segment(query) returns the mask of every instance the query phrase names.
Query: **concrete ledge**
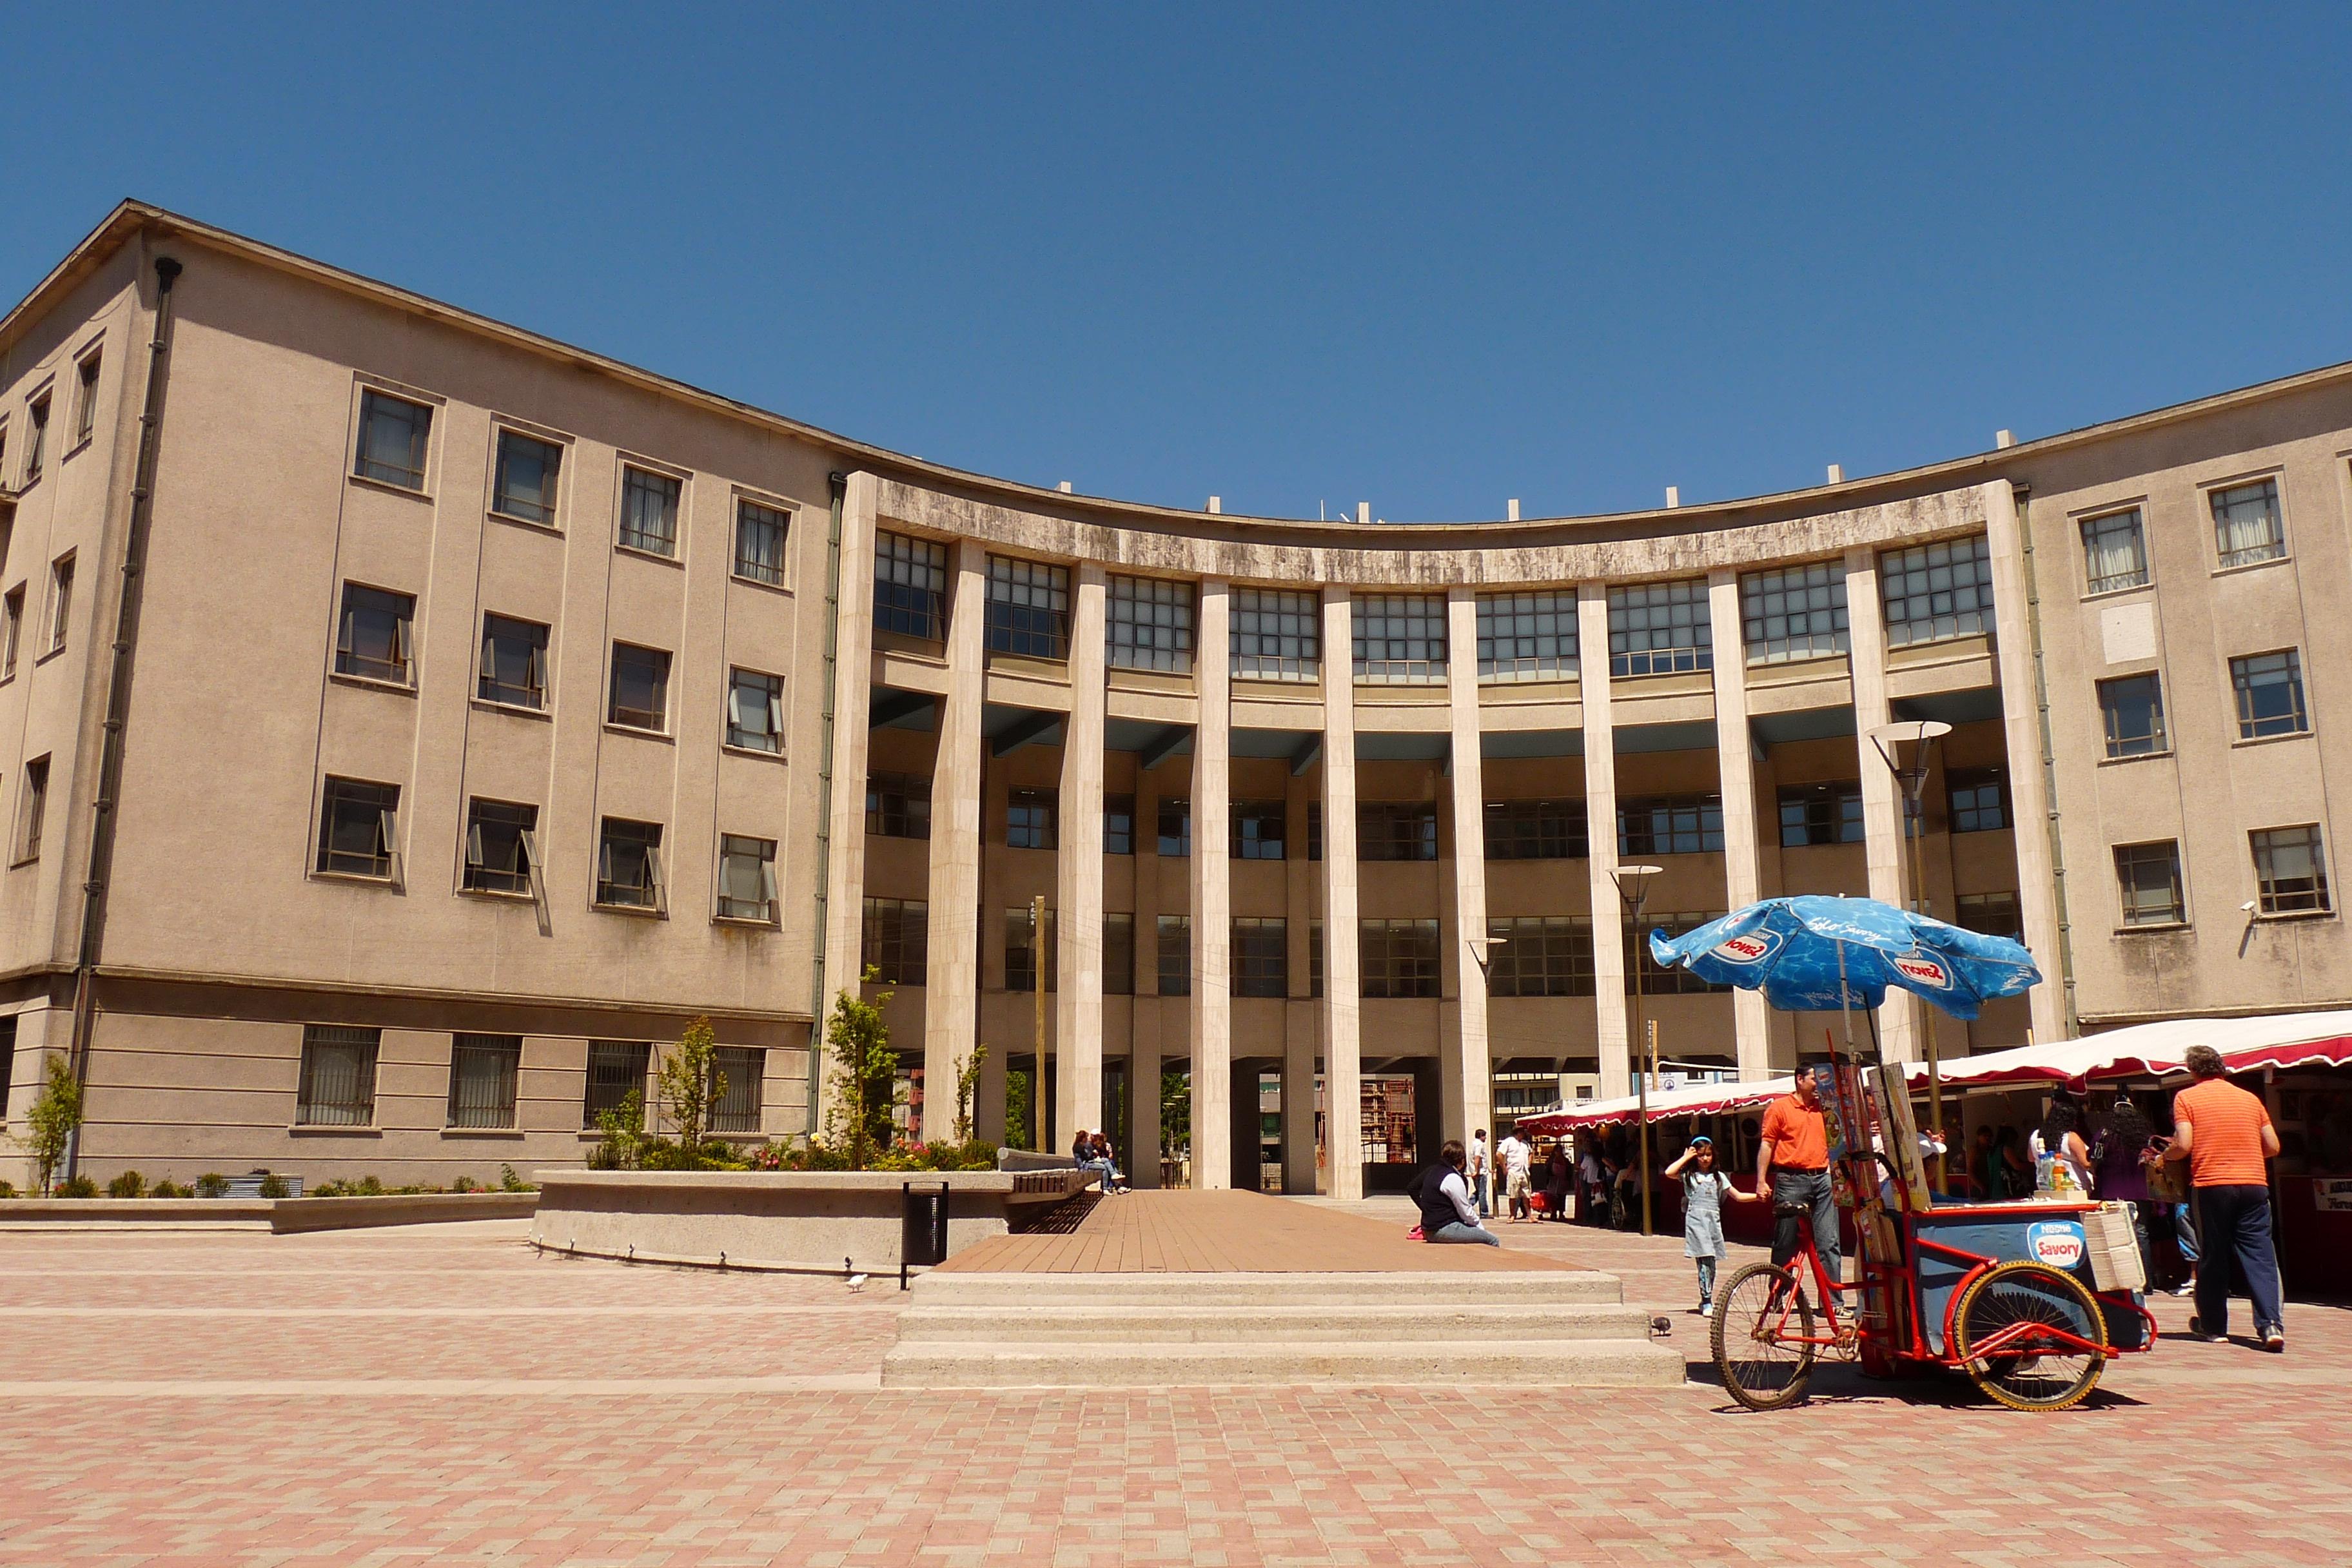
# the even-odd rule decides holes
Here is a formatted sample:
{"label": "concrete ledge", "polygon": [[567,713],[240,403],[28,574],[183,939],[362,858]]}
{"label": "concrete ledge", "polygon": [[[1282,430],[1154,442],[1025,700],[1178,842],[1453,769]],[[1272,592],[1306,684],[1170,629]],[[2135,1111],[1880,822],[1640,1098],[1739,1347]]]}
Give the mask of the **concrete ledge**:
{"label": "concrete ledge", "polygon": [[282,1234],[471,1220],[530,1218],[538,1205],[537,1194],[487,1193],[278,1199],[0,1199],[0,1231],[58,1230],[250,1230]]}

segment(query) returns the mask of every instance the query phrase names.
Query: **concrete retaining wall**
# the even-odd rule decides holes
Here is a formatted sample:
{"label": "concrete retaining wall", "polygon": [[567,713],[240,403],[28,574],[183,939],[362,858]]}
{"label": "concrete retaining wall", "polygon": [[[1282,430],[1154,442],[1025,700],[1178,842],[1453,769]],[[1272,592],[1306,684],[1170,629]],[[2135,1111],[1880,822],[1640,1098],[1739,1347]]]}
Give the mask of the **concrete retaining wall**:
{"label": "concrete retaining wall", "polygon": [[540,1202],[537,1194],[404,1194],[271,1200],[244,1199],[0,1199],[0,1231],[60,1228],[193,1229],[241,1229],[291,1233],[472,1220],[530,1218]]}

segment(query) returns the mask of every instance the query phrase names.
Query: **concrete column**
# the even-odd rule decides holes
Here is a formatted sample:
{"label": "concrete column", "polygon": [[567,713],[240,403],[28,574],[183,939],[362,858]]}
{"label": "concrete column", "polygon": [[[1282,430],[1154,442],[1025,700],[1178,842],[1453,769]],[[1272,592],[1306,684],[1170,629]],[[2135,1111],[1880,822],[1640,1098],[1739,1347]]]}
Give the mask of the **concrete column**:
{"label": "concrete column", "polygon": [[1139,1009],[1138,1020],[1131,1033],[1128,1086],[1129,1097],[1130,1146],[1121,1153],[1127,1161],[1130,1184],[1139,1188],[1159,1188],[1162,1137],[1160,1118],[1160,1058],[1156,1022],[1147,1029]]}
{"label": "concrete column", "polygon": [[1619,864],[1607,595],[1604,584],[1584,584],[1579,589],[1580,690],[1581,699],[1589,848],[1590,899],[1592,921],[1598,1049],[1601,1098],[1616,1098],[1631,1092],[1626,976],[1623,946],[1626,918],[1612,873]]}
{"label": "concrete column", "polygon": [[1457,586],[1449,595],[1448,621],[1453,855],[1457,942],[1454,958],[1459,973],[1456,1060],[1451,1063],[1443,1125],[1445,1136],[1468,1141],[1472,1128],[1489,1126],[1492,1079],[1489,1047],[1486,935],[1486,900],[1483,828],[1483,770],[1481,751],[1475,595],[1472,589]]}
{"label": "concrete column", "polygon": [[1063,761],[1059,791],[1056,918],[1058,964],[1055,1038],[1060,1067],[1054,1148],[1068,1148],[1076,1131],[1102,1121],[1103,807],[1105,775],[1107,573],[1097,565],[1077,568],[1068,662],[1072,707],[1063,728]]}
{"label": "concrete column", "polygon": [[823,1131],[835,1077],[824,1055],[824,1026],[835,996],[845,990],[856,994],[860,984],[865,853],[865,795],[870,731],[873,557],[877,479],[869,472],[851,474],[844,496],[836,607],[835,657],[830,690],[823,694],[832,714],[831,795],[827,815],[826,921],[821,935],[824,994],[816,999],[817,1022],[811,1041],[817,1061],[818,1094],[810,1110],[812,1132]]}
{"label": "concrete column", "polygon": [[[1719,569],[1709,575],[1711,639],[1720,785],[1723,802],[1724,842],[1727,909],[1738,910],[1760,897],[1760,841],[1746,683],[1746,665],[1737,574]],[[1770,1077],[1768,1012],[1760,993],[1738,988],[1732,993],[1737,1060],[1742,1079]]]}
{"label": "concrete column", "polygon": [[1345,588],[1324,589],[1321,653],[1325,718],[1323,772],[1325,957],[1324,1046],[1329,1197],[1357,1200],[1363,1195],[1360,1129],[1360,992],[1355,737],[1352,703],[1352,625],[1350,599]]}
{"label": "concrete column", "polygon": [[2021,907],[2025,940],[2044,980],[2027,993],[2033,1039],[2044,1043],[2068,1037],[2057,870],[2052,847],[2053,805],[2045,770],[2032,651],[2032,608],[2028,592],[2022,522],[2010,481],[1999,479],[1981,487],[1995,600],[1997,670],[2001,693]]}
{"label": "concrete column", "polygon": [[977,541],[963,541],[956,548],[947,641],[948,689],[940,713],[929,871],[929,941],[927,963],[924,1061],[926,1082],[921,1133],[926,1142],[952,1138],[955,1110],[954,1084],[976,1041],[977,1024],[981,849],[982,722],[984,696],[986,548]]}
{"label": "concrete column", "polygon": [[[1883,601],[1874,550],[1859,547],[1847,552],[1845,579],[1849,610],[1852,682],[1864,815],[1868,894],[1871,898],[1899,908],[1905,906],[1901,800],[1898,783],[1867,733],[1891,718],[1886,684],[1886,645]],[[1890,989],[1877,1017],[1884,1051],[1888,1060],[1918,1060],[1916,1005],[1908,993]],[[1867,1056],[1868,1043],[1857,1033],[1856,1047]]]}
{"label": "concrete column", "polygon": [[1292,1009],[1286,1009],[1287,1024],[1281,1070],[1283,1188],[1286,1194],[1315,1194],[1318,1189],[1318,1166],[1315,1121],[1317,1054],[1314,1029],[1303,1019],[1287,1017]]}
{"label": "concrete column", "polygon": [[1194,739],[1192,796],[1192,978],[1189,1012],[1192,1092],[1193,1184],[1198,1188],[1223,1187],[1230,1180],[1232,1161],[1230,1136],[1234,1100],[1231,1075],[1230,873],[1228,859],[1230,824],[1230,647],[1228,584],[1212,578],[1200,585],[1196,634],[1197,721]]}

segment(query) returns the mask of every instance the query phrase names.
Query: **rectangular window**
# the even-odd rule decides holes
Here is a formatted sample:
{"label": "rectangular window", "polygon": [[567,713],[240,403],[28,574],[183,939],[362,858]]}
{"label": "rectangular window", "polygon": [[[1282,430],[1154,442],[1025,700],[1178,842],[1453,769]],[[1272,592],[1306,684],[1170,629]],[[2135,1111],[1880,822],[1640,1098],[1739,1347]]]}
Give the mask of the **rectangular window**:
{"label": "rectangular window", "polygon": [[1107,662],[1113,668],[1189,673],[1193,667],[1195,596],[1191,584],[1164,580],[1115,575],[1109,579],[1107,631]]}
{"label": "rectangular window", "polygon": [[1323,827],[1322,806],[1320,802],[1310,802],[1307,807],[1307,855],[1310,862],[1320,862],[1323,858]]}
{"label": "rectangular window", "polygon": [[1287,944],[1286,921],[1280,918],[1237,917],[1231,921],[1231,967],[1234,996],[1281,999],[1287,996]]}
{"label": "rectangular window", "polygon": [[2250,839],[2258,883],[2260,913],[2267,914],[2324,912],[2331,909],[2320,829],[2315,824],[2252,832]]}
{"label": "rectangular window", "polygon": [[463,887],[471,890],[514,894],[530,894],[537,806],[478,798],[469,800]]}
{"label": "rectangular window", "polygon": [[775,872],[776,844],[774,840],[723,833],[720,838],[717,908],[717,918],[774,925],[780,922],[780,908]]}
{"label": "rectangular window", "polygon": [[522,1041],[520,1036],[458,1034],[453,1037],[446,1125],[459,1129],[510,1129],[516,1125],[517,1086]]}
{"label": "rectangular window", "polygon": [[1311,999],[1322,999],[1325,994],[1326,952],[1325,947],[1325,922],[1319,917],[1309,919],[1309,995]]}
{"label": "rectangular window", "polygon": [[1612,676],[1638,676],[1712,669],[1708,586],[1703,578],[1611,588],[1608,592]]}
{"label": "rectangular window", "polygon": [[1658,855],[1720,851],[1723,847],[1723,818],[1720,795],[1680,797],[1635,797],[1619,804],[1620,856],[1630,858]]}
{"label": "rectangular window", "polygon": [[617,642],[614,646],[608,721],[614,725],[658,732],[666,729],[667,687],[671,659],[669,652]]}
{"label": "rectangular window", "polygon": [[745,579],[772,585],[782,585],[784,580],[784,551],[790,519],[784,510],[738,498],[734,550],[734,574]]}
{"label": "rectangular window", "polygon": [[2024,941],[2019,894],[2013,891],[1957,896],[1957,923],[1964,929],[2021,942]]}
{"label": "rectangular window", "polygon": [[427,406],[370,389],[362,392],[354,476],[417,491],[424,489],[432,413]]}
{"label": "rectangular window", "polygon": [[1967,833],[2000,830],[2010,826],[2005,780],[2000,768],[1952,769],[1947,773],[1951,833]]}
{"label": "rectangular window", "polygon": [[664,904],[660,847],[663,830],[661,825],[605,816],[601,823],[595,900],[601,906],[626,909],[659,910]]}
{"label": "rectangular window", "polygon": [[2152,672],[2097,682],[2097,690],[2104,723],[2106,756],[2115,759],[2159,753],[2168,749],[2159,678]]}
{"label": "rectangular window", "polygon": [[45,460],[46,436],[49,421],[51,401],[48,395],[45,394],[29,404],[23,485],[28,489],[42,477]]}
{"label": "rectangular window", "polygon": [[625,465],[619,538],[622,546],[666,557],[675,557],[677,545],[677,523],[683,482],[677,478]]}
{"label": "rectangular window", "polygon": [[1486,854],[1489,859],[1517,860],[1586,858],[1589,851],[1585,802],[1580,799],[1491,801],[1483,804]]}
{"label": "rectangular window", "polygon": [[2251,739],[2307,732],[2310,727],[2305,708],[2298,651],[2291,649],[2231,659],[2231,668],[2241,738]]}
{"label": "rectangular window", "polygon": [[1060,660],[1067,657],[1069,621],[1069,574],[1066,568],[1012,558],[990,555],[985,639],[989,652]]}
{"label": "rectangular window", "polygon": [[629,1094],[637,1093],[641,1107],[644,1103],[652,1047],[648,1042],[589,1041],[583,1106],[583,1129],[593,1129],[601,1114],[618,1110]]}
{"label": "rectangular window", "polygon": [[16,1015],[0,1016],[0,1130],[6,1126],[18,1027],[18,1020]]}
{"label": "rectangular window", "polygon": [[53,563],[51,583],[48,651],[52,653],[63,649],[68,640],[75,572],[75,558],[70,552]]}
{"label": "rectangular window", "polygon": [[562,447],[504,428],[499,432],[492,498],[492,510],[502,516],[543,526],[553,526],[557,517],[558,485],[562,458]]}
{"label": "rectangular window", "polygon": [[413,596],[354,584],[344,584],[336,649],[335,671],[340,674],[406,686],[413,684]]}
{"label": "rectangular window", "polygon": [[307,1025],[304,1029],[294,1121],[296,1125],[363,1127],[373,1125],[381,1031],[370,1028]]}
{"label": "rectangular window", "polygon": [[734,667],[730,670],[727,714],[727,745],[774,754],[782,752],[782,677]]}
{"label": "rectangular window", "polygon": [[1286,804],[1280,800],[1237,800],[1233,803],[1231,816],[1231,843],[1234,858],[1247,860],[1282,860],[1286,858]]}
{"label": "rectangular window", "polygon": [[875,836],[927,840],[930,836],[931,778],[919,774],[886,772],[870,773],[866,784],[866,832]]}
{"label": "rectangular window", "polygon": [[1440,994],[1440,955],[1437,921],[1433,919],[1362,920],[1360,926],[1360,994],[1365,998],[1434,998]]}
{"label": "rectangular window", "polygon": [[1573,589],[1478,595],[1476,602],[1478,671],[1482,680],[1543,679],[1575,674],[1579,668],[1578,595]]}
{"label": "rectangular window", "polygon": [[926,978],[928,942],[928,905],[926,901],[870,898],[864,899],[861,964],[876,971],[877,983],[887,985],[923,985]]}
{"label": "rectangular window", "polygon": [[886,531],[877,533],[874,596],[874,626],[878,631],[934,642],[944,639],[947,588],[947,552],[941,544]]}
{"label": "rectangular window", "polygon": [[1005,841],[1008,847],[1052,850],[1057,848],[1057,791],[1021,788],[1008,793]]}
{"label": "rectangular window", "polygon": [[1160,857],[1187,858],[1191,851],[1191,819],[1189,799],[1175,797],[1162,797],[1158,801],[1157,822],[1157,852]]}
{"label": "rectangular window", "polygon": [[762,1129],[762,1108],[766,1051],[761,1047],[716,1046],[711,1062],[716,1086],[710,1128],[718,1133],[759,1133]]}
{"label": "rectangular window", "polygon": [[1878,558],[1887,639],[1892,647],[1983,633],[1992,625],[1993,600],[1987,537],[1979,534],[1966,539],[1882,552]]}
{"label": "rectangular window", "polygon": [[1784,847],[1864,842],[1864,837],[1862,794],[1858,781],[1782,786],[1778,794],[1781,844]]}
{"label": "rectangular window", "polygon": [[1705,912],[1646,913],[1638,932],[1625,925],[1626,973],[1631,977],[1638,974],[1643,996],[1702,994],[1732,989],[1727,985],[1712,985],[1679,964],[1667,969],[1659,965],[1652,955],[1648,940],[1651,931],[1664,929],[1670,937],[1679,936],[1719,918],[1727,911]]}
{"label": "rectangular window", "polygon": [[[1034,907],[1026,905],[1004,910],[1005,989],[1008,993],[1031,994],[1038,989],[1040,934],[1035,929]],[[1055,910],[1045,910],[1042,937],[1045,989],[1050,993],[1057,990],[1057,943],[1055,940]]]}
{"label": "rectangular window", "polygon": [[2250,484],[2212,491],[2210,500],[2220,563],[2224,568],[2245,565],[2284,556],[2286,552],[2278,489],[2274,479],[2264,479]]}
{"label": "rectangular window", "polygon": [[1130,795],[1105,796],[1103,847],[1106,855],[1132,855],[1135,851],[1135,797]]}
{"label": "rectangular window", "polygon": [[396,817],[400,785],[329,776],[323,784],[316,870],[321,873],[376,878],[391,877],[396,841]]}
{"label": "rectangular window", "polygon": [[1191,993],[1191,948],[1189,915],[1161,915],[1157,918],[1158,949],[1158,994],[1163,996],[1188,996]]}
{"label": "rectangular window", "polygon": [[4,603],[0,601],[0,680],[14,676],[17,667],[25,605],[25,588],[21,585],[6,594]]}
{"label": "rectangular window", "polygon": [[1745,659],[1749,666],[1774,664],[1846,653],[1849,648],[1849,621],[1844,572],[1841,563],[1813,563],[1779,570],[1743,574],[1739,580]]}
{"label": "rectangular window", "polygon": [[75,438],[77,445],[90,440],[94,434],[101,357],[94,351],[78,363],[78,394]]}
{"label": "rectangular window", "polygon": [[1580,918],[1559,916],[1489,919],[1487,925],[1487,976],[1490,994],[1499,997],[1591,995],[1595,990],[1591,922]]}
{"label": "rectangular window", "polygon": [[2162,841],[2116,847],[2113,852],[2119,889],[2123,923],[2126,927],[2179,923],[2186,921],[2180,863],[2177,841]]}
{"label": "rectangular window", "polygon": [[1383,594],[1356,595],[1352,608],[1353,669],[1357,679],[1377,682],[1433,682],[1445,679],[1448,658],[1446,599],[1441,595]]}
{"label": "rectangular window", "polygon": [[1104,917],[1102,984],[1104,995],[1132,995],[1134,990],[1135,931],[1133,913],[1107,913]]}
{"label": "rectangular window", "polygon": [[50,762],[47,755],[25,764],[16,836],[16,861],[25,863],[37,859],[41,851],[45,828],[47,791],[49,780]]}
{"label": "rectangular window", "polygon": [[1361,861],[1425,861],[1437,859],[1437,814],[1434,805],[1413,803],[1360,802],[1358,807],[1358,856]]}
{"label": "rectangular window", "polygon": [[548,626],[487,613],[484,617],[478,696],[481,700],[538,710],[546,705]]}
{"label": "rectangular window", "polygon": [[1247,588],[1233,590],[1229,633],[1232,678],[1278,680],[1314,680],[1319,677],[1320,600],[1316,595],[1301,592]]}
{"label": "rectangular window", "polygon": [[2139,509],[2135,508],[2083,521],[2080,526],[2084,560],[2086,592],[2095,595],[2147,585],[2150,579],[2142,518]]}

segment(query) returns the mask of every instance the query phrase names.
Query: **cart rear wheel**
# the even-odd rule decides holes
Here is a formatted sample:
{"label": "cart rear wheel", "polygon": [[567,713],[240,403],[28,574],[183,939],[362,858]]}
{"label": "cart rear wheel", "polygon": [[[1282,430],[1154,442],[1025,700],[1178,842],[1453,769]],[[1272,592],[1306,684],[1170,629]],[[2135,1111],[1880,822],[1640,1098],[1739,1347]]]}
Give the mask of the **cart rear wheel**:
{"label": "cart rear wheel", "polygon": [[[2105,1318],[2094,1296],[2074,1276],[2032,1261],[2012,1261],[1997,1266],[1971,1281],[1957,1305],[1955,1349],[1963,1369],[1990,1397],[2011,1408],[2034,1411],[2061,1411],[2080,1403],[2098,1383],[2109,1353]],[[2096,1346],[2095,1352],[2059,1341],[2045,1331],[2057,1331]]]}
{"label": "cart rear wheel", "polygon": [[1790,1269],[1761,1262],[1741,1268],[1717,1292],[1710,1337],[1713,1355],[1725,1389],[1740,1404],[1756,1411],[1780,1408],[1800,1399],[1815,1358],[1815,1345],[1789,1340],[1809,1341],[1813,1334],[1813,1312]]}

